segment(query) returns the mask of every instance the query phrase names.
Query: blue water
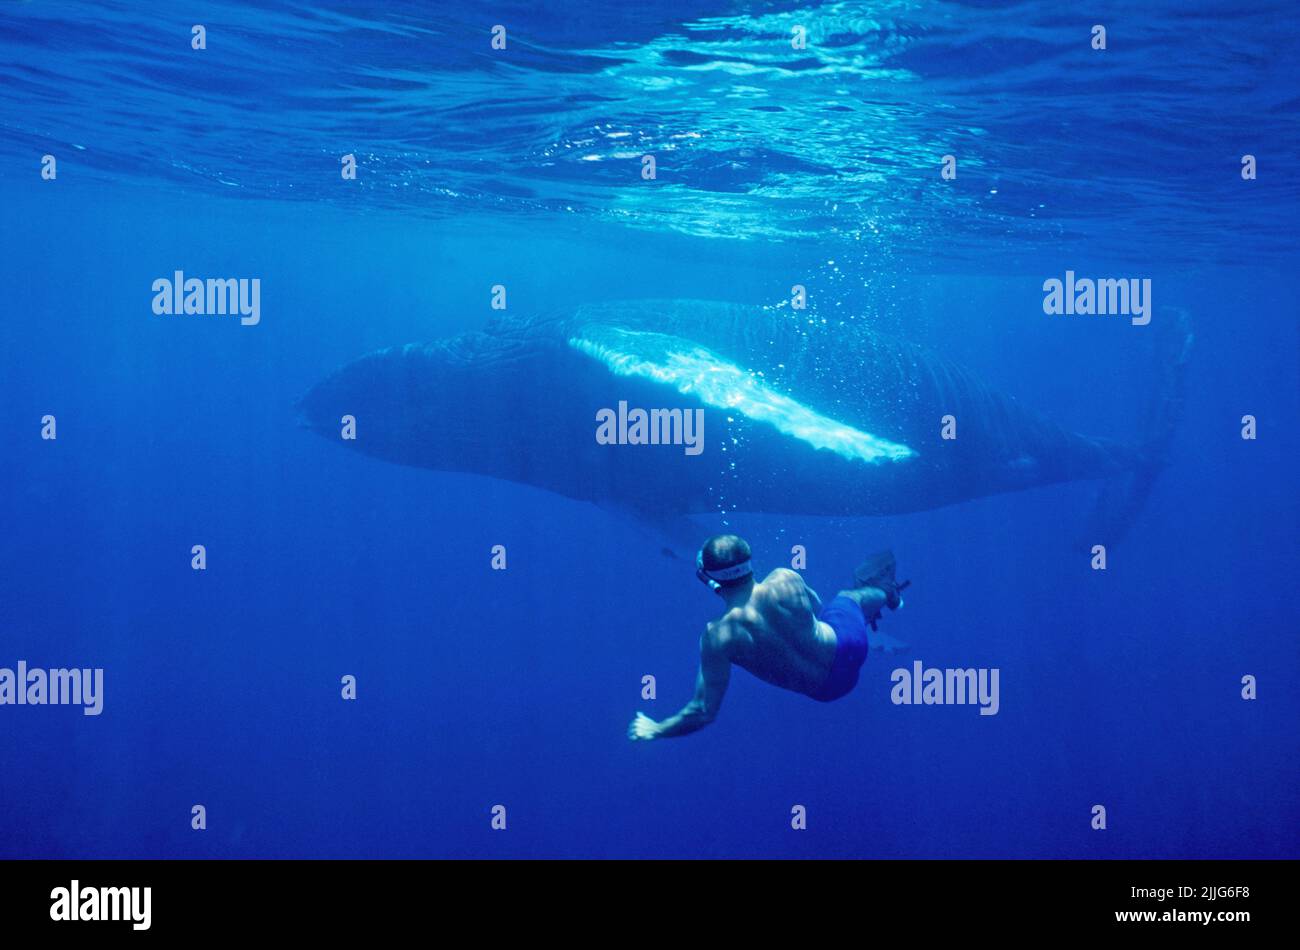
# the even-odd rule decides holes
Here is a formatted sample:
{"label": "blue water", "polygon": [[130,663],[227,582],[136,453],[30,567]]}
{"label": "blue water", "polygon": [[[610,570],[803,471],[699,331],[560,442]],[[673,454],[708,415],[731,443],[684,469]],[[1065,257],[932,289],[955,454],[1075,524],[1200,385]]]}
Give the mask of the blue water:
{"label": "blue water", "polygon": [[[0,705],[0,857],[780,856],[905,857],[1300,857],[1300,605],[1297,578],[1300,341],[1297,337],[1297,29],[1289,5],[1100,4],[1086,12],[1049,3],[573,3],[417,4],[368,2],[143,4],[33,1],[0,6],[0,622],[0,666],[104,667],[104,710]],[[835,354],[847,320],[926,344],[1073,429],[1135,439],[1157,374],[1147,331],[1120,319],[1045,317],[1041,282],[1065,273],[1151,277],[1156,305],[1186,308],[1195,333],[1185,414],[1152,497],[1098,572],[1074,543],[1097,486],[1068,483],[894,517],[832,519],[722,510],[698,521],[700,538],[724,527],[749,537],[761,570],[787,564],[792,544],[808,547],[807,582],[830,595],[865,553],[892,546],[913,588],[883,628],[912,644],[907,655],[869,658],[855,692],[826,706],[735,673],[719,720],[696,736],[641,745],[623,738],[635,710],[663,719],[691,697],[699,634],[719,605],[685,567],[607,511],[527,486],[387,464],[334,446],[296,426],[294,401],[333,369],[373,349],[483,327],[498,282],[519,314],[640,297],[716,298],[773,306],[803,283],[811,300],[805,345]],[[151,283],[175,272],[261,278],[261,322],[153,315]],[[912,663],[1001,670],[1001,711],[892,705],[890,671]],[[507,545],[509,570],[489,569],[494,544]],[[340,155],[357,155],[357,180],[341,180]],[[1089,48],[1093,23],[1107,25],[1107,50]],[[640,179],[644,153],[658,156],[658,180]],[[658,699],[640,700],[642,675],[657,676]],[[207,49],[190,49],[192,24],[207,25]],[[1258,439],[1240,438],[1242,415],[1258,417]],[[937,174],[947,153],[959,158],[955,182]],[[791,26],[807,27],[808,49],[790,49]],[[193,544],[207,546],[207,570],[190,569]],[[1245,153],[1258,156],[1258,180],[1240,177]],[[507,26],[507,49],[489,48],[495,23]],[[358,699],[340,699],[343,675],[356,676]],[[43,415],[57,417],[57,440],[41,439]],[[191,829],[193,805],[207,807],[207,830]],[[806,806],[808,830],[791,829],[793,806]],[[1240,697],[1245,675],[1258,678],[1258,700]],[[489,825],[496,804],[507,806],[507,830]],[[41,179],[44,154],[56,156],[57,179]]]}

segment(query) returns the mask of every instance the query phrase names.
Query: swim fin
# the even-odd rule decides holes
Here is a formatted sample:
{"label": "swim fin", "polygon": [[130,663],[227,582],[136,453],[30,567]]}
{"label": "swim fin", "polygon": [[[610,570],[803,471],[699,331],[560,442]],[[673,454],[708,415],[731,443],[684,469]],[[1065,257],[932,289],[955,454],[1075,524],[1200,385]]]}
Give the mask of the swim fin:
{"label": "swim fin", "polygon": [[896,562],[891,550],[886,550],[869,557],[854,572],[855,587],[874,586],[887,590],[895,585]]}
{"label": "swim fin", "polygon": [[868,636],[869,650],[876,652],[881,652],[885,654],[894,654],[906,652],[910,649],[910,644],[888,634],[873,630]]}
{"label": "swim fin", "polygon": [[899,583],[896,579],[896,562],[891,550],[885,550],[869,557],[854,572],[855,587],[873,586],[883,590],[887,596],[886,605],[892,610],[896,610],[903,604],[899,593],[911,584],[910,580]]}

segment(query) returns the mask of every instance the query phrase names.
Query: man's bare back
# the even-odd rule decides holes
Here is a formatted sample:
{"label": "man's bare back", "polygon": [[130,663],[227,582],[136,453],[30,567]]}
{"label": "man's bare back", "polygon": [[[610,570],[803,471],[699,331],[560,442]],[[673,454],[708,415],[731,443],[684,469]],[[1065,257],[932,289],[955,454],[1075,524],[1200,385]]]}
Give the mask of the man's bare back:
{"label": "man's bare back", "polygon": [[708,624],[704,637],[733,662],[764,681],[785,689],[810,695],[826,680],[836,651],[836,635],[831,628],[817,620],[822,601],[796,571],[778,567],[761,582],[754,584],[749,599],[744,604],[729,608],[720,619]]}

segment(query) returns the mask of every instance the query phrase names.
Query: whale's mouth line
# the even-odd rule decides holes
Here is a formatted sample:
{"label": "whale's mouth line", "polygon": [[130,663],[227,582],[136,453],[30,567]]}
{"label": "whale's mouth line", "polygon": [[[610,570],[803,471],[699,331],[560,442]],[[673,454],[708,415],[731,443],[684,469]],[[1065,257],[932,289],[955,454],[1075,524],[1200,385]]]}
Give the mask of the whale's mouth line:
{"label": "whale's mouth line", "polygon": [[572,348],[604,364],[615,375],[642,378],[673,387],[681,394],[694,396],[710,407],[734,412],[755,421],[769,424],[784,434],[817,448],[831,451],[846,459],[874,463],[905,460],[917,454],[906,445],[884,439],[822,414],[779,392],[757,377],[690,340],[663,334],[595,324],[586,326],[567,341]]}

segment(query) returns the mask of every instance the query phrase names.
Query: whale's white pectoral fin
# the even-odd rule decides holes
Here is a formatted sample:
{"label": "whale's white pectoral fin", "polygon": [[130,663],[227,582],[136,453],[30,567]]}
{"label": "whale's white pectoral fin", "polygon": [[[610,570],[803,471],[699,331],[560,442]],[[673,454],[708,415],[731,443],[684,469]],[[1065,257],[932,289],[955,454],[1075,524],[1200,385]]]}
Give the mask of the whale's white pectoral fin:
{"label": "whale's white pectoral fin", "polygon": [[771,425],[783,433],[817,448],[833,451],[847,459],[870,462],[899,461],[916,455],[907,445],[892,442],[819,413],[788,396],[779,393],[758,376],[744,370],[694,342],[676,336],[592,323],[568,340],[570,347],[601,362],[616,375],[640,377],[671,386],[684,395],[693,395],[708,406],[734,412]]}

